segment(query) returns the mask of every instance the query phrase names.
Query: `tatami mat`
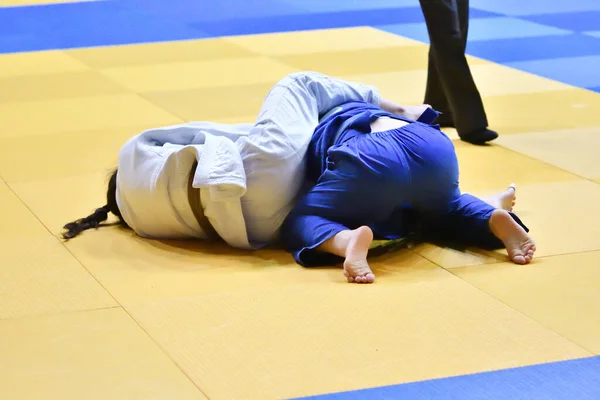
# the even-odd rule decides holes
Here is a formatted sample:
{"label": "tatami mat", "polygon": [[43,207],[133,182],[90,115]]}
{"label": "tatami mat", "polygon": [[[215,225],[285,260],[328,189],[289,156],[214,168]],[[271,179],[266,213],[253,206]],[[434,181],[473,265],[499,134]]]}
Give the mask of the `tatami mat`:
{"label": "tatami mat", "polygon": [[[594,358],[600,351],[600,274],[600,163],[596,154],[600,140],[600,82],[591,74],[600,51],[599,25],[592,16],[600,10],[596,0],[518,2],[499,0],[472,0],[469,60],[492,127],[501,137],[490,146],[476,147],[459,141],[453,128],[447,131],[457,147],[463,190],[482,196],[504,190],[510,182],[518,185],[516,209],[537,242],[537,259],[528,267],[506,263],[506,252],[459,251],[424,244],[373,260],[377,281],[371,286],[346,284],[340,268],[306,269],[294,264],[291,256],[275,248],[251,253],[197,242],[144,240],[117,226],[88,231],[69,243],[59,239],[63,225],[105,204],[107,178],[125,141],[145,129],[193,120],[252,123],[270,86],[288,73],[309,69],[377,86],[385,98],[408,104],[423,102],[428,50],[421,11],[413,0],[342,1],[270,0],[247,2],[239,0],[191,2],[186,0],[59,2],[0,0],[0,88],[0,342],[0,391],[3,399],[281,399],[400,384],[399,390],[372,392],[372,398],[405,398],[404,383],[416,381],[423,399],[442,386],[448,398],[470,399],[483,392],[490,399],[505,399],[498,387],[524,388],[517,378],[530,379],[522,393],[550,400],[562,398],[534,380],[559,384],[562,395],[593,396]],[[564,361],[581,358],[591,361],[574,362],[588,382],[560,372]],[[468,375],[441,385],[427,380],[515,367],[525,368],[486,375]]]}

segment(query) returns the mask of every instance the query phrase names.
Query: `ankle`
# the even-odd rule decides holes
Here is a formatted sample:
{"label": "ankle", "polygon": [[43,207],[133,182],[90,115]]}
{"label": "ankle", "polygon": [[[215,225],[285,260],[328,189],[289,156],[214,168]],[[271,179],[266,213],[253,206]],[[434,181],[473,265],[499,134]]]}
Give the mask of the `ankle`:
{"label": "ankle", "polygon": [[339,232],[330,238],[320,245],[317,249],[319,251],[336,255],[340,257],[345,257],[349,244],[352,239],[353,235],[353,231],[349,230],[345,230]]}
{"label": "ankle", "polygon": [[354,258],[358,257],[362,258],[366,258],[369,248],[372,243],[373,239],[373,233],[371,229],[365,225],[354,230],[350,231],[350,238],[347,243],[346,252],[345,256]]}
{"label": "ankle", "polygon": [[488,221],[490,230],[495,236],[501,240],[504,240],[505,230],[506,225],[512,221],[512,217],[510,216],[509,212],[500,208],[496,208],[492,213]]}

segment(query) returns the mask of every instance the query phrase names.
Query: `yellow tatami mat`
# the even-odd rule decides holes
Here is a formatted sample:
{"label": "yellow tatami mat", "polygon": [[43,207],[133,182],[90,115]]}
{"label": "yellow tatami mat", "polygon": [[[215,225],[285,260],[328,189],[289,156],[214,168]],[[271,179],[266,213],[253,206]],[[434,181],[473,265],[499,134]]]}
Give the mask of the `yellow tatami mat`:
{"label": "yellow tatami mat", "polygon": [[52,398],[71,399],[130,399],[169,398],[197,400],[207,399],[143,330],[120,307],[101,310],[51,315],[34,319],[0,321],[0,339],[4,344],[0,349],[1,366],[9,364],[10,368],[2,368],[0,382],[3,398],[12,399]]}
{"label": "yellow tatami mat", "polygon": [[[341,283],[327,271],[313,271],[322,278],[319,283],[311,279],[305,283],[285,284],[265,271],[252,272],[272,282],[271,287],[231,291],[185,299],[151,302],[127,308],[140,323],[173,357],[210,398],[284,398],[362,388],[365,382],[374,386],[586,356],[590,354],[583,349],[417,256],[391,258],[393,272],[380,273],[380,283],[367,289]],[[214,272],[208,270],[205,277],[209,286]],[[223,376],[230,376],[238,384],[232,385]]]}
{"label": "yellow tatami mat", "polygon": [[598,251],[541,258],[529,268],[514,268],[506,263],[487,266],[458,268],[451,271],[457,276],[499,299],[504,303],[529,317],[533,318],[566,338],[578,343],[583,347],[596,354],[600,354],[600,304],[597,300],[598,284]]}

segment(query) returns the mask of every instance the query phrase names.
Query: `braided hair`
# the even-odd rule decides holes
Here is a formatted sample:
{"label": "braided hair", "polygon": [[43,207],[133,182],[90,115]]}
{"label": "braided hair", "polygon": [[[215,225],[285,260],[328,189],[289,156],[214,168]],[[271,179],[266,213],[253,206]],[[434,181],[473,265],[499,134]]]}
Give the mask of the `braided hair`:
{"label": "braided hair", "polygon": [[64,239],[68,240],[75,237],[85,230],[99,227],[101,223],[107,220],[109,212],[117,216],[120,224],[126,226],[119,209],[116,201],[117,175],[118,170],[116,168],[112,173],[108,182],[107,195],[107,204],[100,208],[96,209],[94,213],[88,216],[69,223],[64,226],[65,231],[62,235]]}

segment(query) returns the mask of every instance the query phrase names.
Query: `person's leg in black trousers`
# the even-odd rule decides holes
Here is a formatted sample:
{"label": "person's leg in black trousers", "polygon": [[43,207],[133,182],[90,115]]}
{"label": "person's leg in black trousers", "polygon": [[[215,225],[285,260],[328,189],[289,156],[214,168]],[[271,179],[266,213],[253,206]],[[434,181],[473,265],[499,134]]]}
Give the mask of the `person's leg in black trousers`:
{"label": "person's leg in black trousers", "polygon": [[440,125],[456,127],[458,133],[462,140],[477,144],[482,144],[498,137],[497,133],[488,129],[488,123],[481,97],[474,81],[465,55],[467,40],[469,17],[469,0],[420,0],[421,7],[426,21],[430,42],[428,73],[425,103],[444,113],[437,120]]}

